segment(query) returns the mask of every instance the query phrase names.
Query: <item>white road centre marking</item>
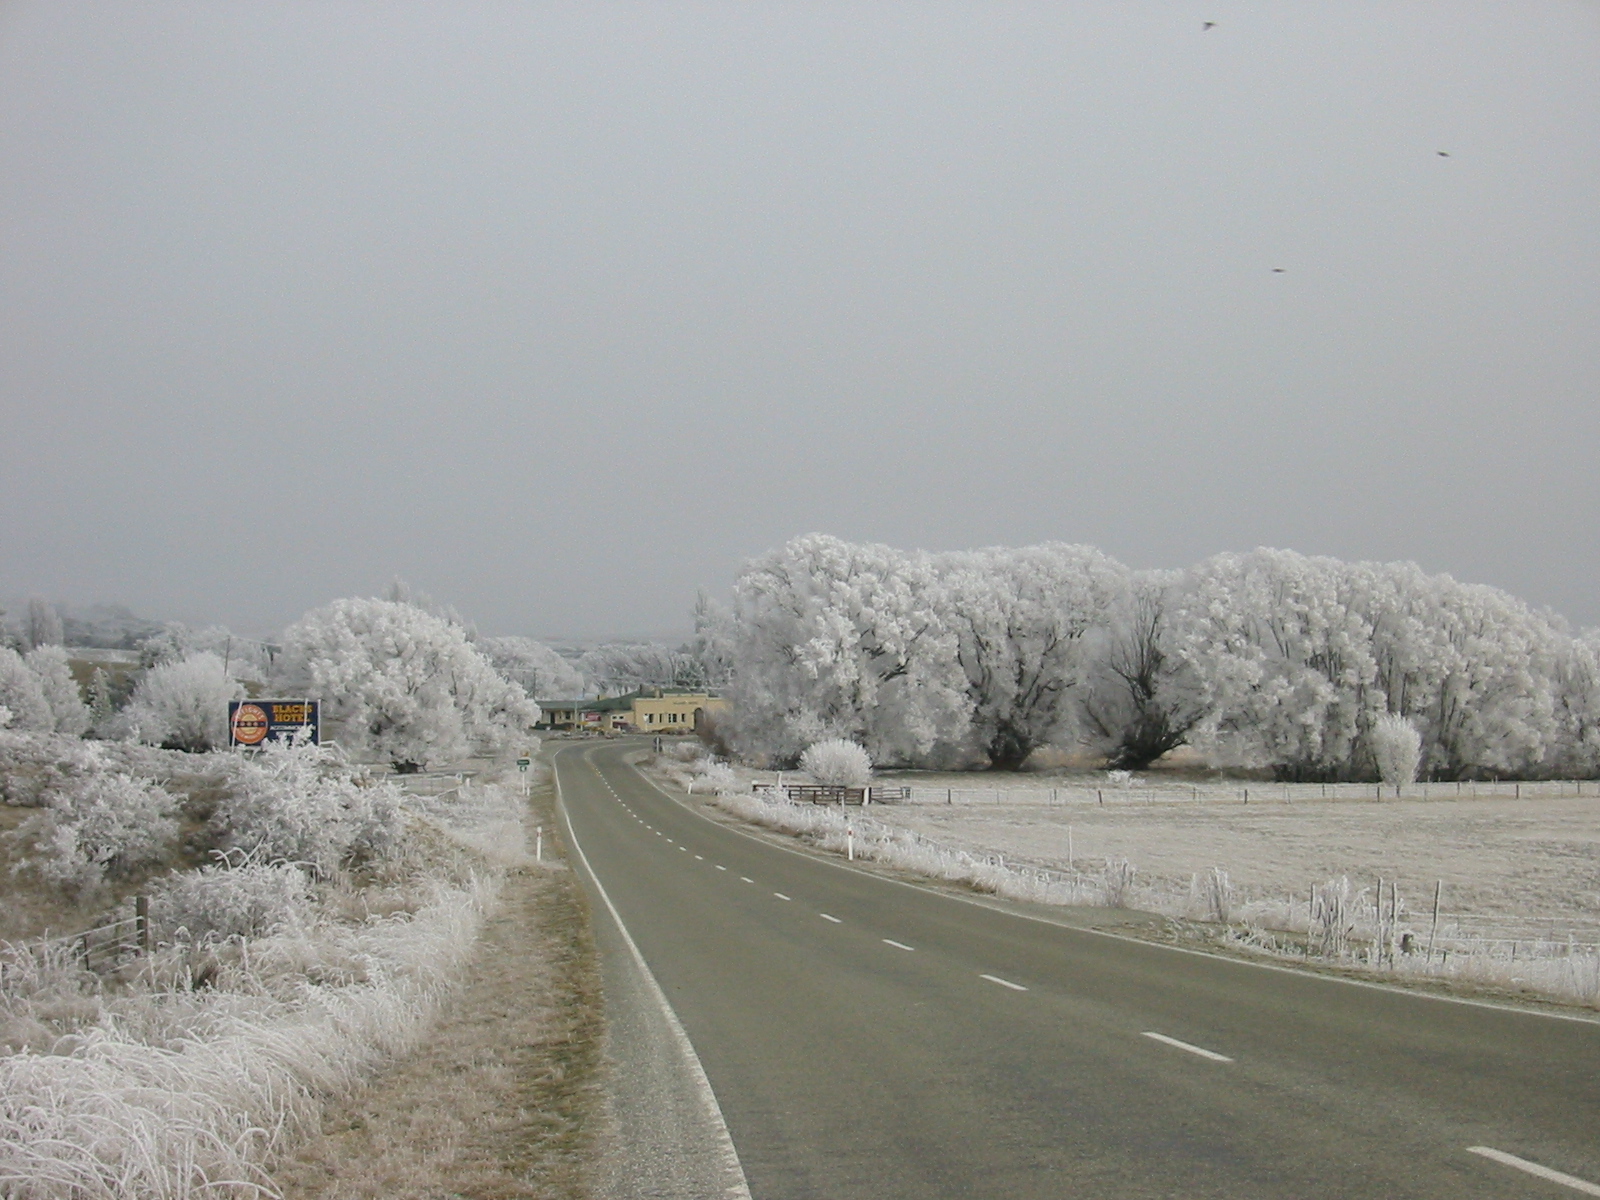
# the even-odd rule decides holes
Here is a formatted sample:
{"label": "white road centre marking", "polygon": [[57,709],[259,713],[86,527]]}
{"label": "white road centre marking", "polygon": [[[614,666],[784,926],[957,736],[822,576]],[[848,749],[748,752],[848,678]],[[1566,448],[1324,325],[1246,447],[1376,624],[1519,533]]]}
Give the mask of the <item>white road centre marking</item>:
{"label": "white road centre marking", "polygon": [[779,892],[773,892],[775,897],[785,901],[790,901],[791,897]]}
{"label": "white road centre marking", "polygon": [[687,847],[680,845],[679,844],[678,849],[683,852],[688,852]]}
{"label": "white road centre marking", "polygon": [[987,974],[981,974],[980,978],[1013,990],[1022,991],[1030,990],[1026,987],[1004,979],[999,977]]}
{"label": "white road centre marking", "polygon": [[745,882],[752,885],[754,881],[748,877],[741,876],[741,881]]}
{"label": "white road centre marking", "polygon": [[1600,1197],[1600,1186],[1580,1178],[1563,1173],[1508,1153],[1485,1146],[1467,1147],[1468,1152],[1473,1153],[1555,1183],[1561,1184],[1586,1195]]}
{"label": "white road centre marking", "polygon": [[693,857],[700,861],[704,861],[703,856],[697,854]]}
{"label": "white road centre marking", "polygon": [[818,913],[823,919],[833,923],[842,923],[842,920],[827,913]]}
{"label": "white road centre marking", "polygon": [[1222,1062],[1234,1062],[1232,1058],[1170,1037],[1153,1031],[1144,1031],[1142,1035],[1146,1037],[1213,1061]]}
{"label": "white road centre marking", "polygon": [[885,938],[881,940],[887,945],[906,951],[914,951],[914,948],[893,940]]}
{"label": "white road centre marking", "polygon": [[725,871],[728,869],[724,866],[719,864],[720,865],[716,865],[716,869],[720,871]]}

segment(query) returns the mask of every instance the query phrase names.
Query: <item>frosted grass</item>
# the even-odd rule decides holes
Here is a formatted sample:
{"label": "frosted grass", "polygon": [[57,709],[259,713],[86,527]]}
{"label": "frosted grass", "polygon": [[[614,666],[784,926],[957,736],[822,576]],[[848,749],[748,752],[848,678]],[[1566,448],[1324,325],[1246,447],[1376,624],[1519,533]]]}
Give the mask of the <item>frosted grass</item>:
{"label": "frosted grass", "polygon": [[744,820],[809,840],[826,850],[844,854],[852,839],[855,856],[1010,899],[1050,905],[1126,907],[1178,919],[1216,924],[1234,946],[1271,956],[1336,961],[1401,978],[1451,980],[1493,988],[1519,989],[1583,1005],[1600,1006],[1600,946],[1537,937],[1487,938],[1447,923],[1434,930],[1424,915],[1398,904],[1392,920],[1367,890],[1354,888],[1346,878],[1327,881],[1318,888],[1315,907],[1309,898],[1249,896],[1238,891],[1220,867],[1192,877],[1187,891],[1143,884],[1127,860],[1103,860],[1099,871],[1058,871],[947,847],[914,832],[875,821],[860,810],[792,803],[729,791],[717,794],[715,803]]}
{"label": "frosted grass", "polygon": [[[287,926],[271,936],[167,947],[141,963],[136,977],[122,989],[105,992],[60,943],[0,949],[0,1011],[13,1023],[73,1005],[83,1016],[52,1044],[0,1055],[0,1192],[10,1200],[277,1196],[269,1174],[273,1161],[316,1126],[324,1100],[350,1092],[389,1062],[415,1048],[468,957],[500,889],[501,872],[521,845],[520,802],[505,788],[478,785],[458,810],[429,812],[426,823],[459,847],[503,847],[465,870],[460,862],[397,861],[391,886],[407,894],[409,910],[352,923],[335,919],[332,889],[314,921]],[[203,960],[210,986],[191,991],[192,970]]]}

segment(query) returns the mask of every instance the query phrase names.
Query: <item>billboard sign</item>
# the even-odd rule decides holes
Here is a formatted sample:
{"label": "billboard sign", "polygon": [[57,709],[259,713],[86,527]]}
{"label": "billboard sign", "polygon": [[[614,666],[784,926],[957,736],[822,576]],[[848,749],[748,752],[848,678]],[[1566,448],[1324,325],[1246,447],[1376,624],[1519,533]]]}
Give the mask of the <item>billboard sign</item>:
{"label": "billboard sign", "polygon": [[229,745],[235,747],[254,747],[266,742],[292,739],[297,742],[309,741],[315,744],[320,744],[320,704],[318,700],[300,699],[290,700],[256,699],[230,702],[228,711]]}

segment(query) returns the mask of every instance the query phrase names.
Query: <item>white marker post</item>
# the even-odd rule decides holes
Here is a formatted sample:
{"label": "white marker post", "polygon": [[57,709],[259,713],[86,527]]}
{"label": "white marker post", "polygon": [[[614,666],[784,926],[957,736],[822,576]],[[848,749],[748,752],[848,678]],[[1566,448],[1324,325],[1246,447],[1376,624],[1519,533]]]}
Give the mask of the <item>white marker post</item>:
{"label": "white marker post", "polygon": [[542,862],[542,824],[536,827],[536,862]]}
{"label": "white marker post", "polygon": [[854,854],[854,834],[853,827],[847,826],[847,859],[853,862]]}

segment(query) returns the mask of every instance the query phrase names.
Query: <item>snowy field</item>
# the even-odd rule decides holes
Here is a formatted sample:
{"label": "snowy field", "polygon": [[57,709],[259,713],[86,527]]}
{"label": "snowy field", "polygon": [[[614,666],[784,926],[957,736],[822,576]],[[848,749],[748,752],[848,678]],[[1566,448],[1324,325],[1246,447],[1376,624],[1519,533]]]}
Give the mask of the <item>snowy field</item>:
{"label": "snowy field", "polygon": [[1401,902],[1415,916],[1431,912],[1435,887],[1442,882],[1442,909],[1487,936],[1573,936],[1582,941],[1600,940],[1600,798],[1591,793],[1547,798],[1481,798],[1445,799],[1374,799],[1372,788],[1353,788],[1341,799],[1300,798],[1284,803],[1281,786],[1264,785],[1245,804],[1237,787],[1195,803],[1166,792],[1146,801],[1140,789],[1105,789],[1106,804],[1062,790],[1056,803],[1025,790],[976,792],[952,802],[874,805],[871,818],[970,854],[1000,856],[1018,865],[1097,871],[1107,861],[1128,860],[1144,884],[1187,890],[1193,877],[1221,867],[1241,897],[1292,899],[1304,908],[1311,886],[1346,875],[1357,888],[1398,885]]}

